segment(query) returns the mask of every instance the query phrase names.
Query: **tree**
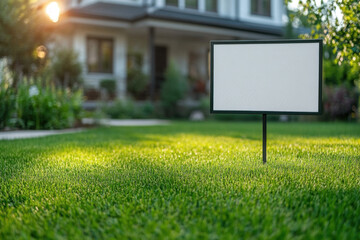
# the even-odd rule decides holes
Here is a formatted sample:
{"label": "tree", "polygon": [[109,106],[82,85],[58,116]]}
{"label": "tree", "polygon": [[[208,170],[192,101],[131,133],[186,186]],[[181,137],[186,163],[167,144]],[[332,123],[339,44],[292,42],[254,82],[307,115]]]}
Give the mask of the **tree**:
{"label": "tree", "polygon": [[19,79],[22,75],[29,76],[33,75],[43,63],[36,53],[36,49],[40,46],[45,45],[49,35],[48,28],[46,29],[44,24],[49,20],[45,20],[45,14],[41,14],[38,8],[33,4],[34,0],[0,0],[0,58],[7,58],[9,67],[15,74],[14,85],[16,86],[17,79]]}
{"label": "tree", "polygon": [[[291,28],[294,26],[307,29],[306,33],[299,36],[305,38],[323,38],[325,43],[324,50],[324,83],[325,81],[323,102],[325,115],[332,119],[350,119],[356,117],[356,112],[360,103],[359,93],[360,87],[360,2],[357,0],[299,0],[298,7],[294,10],[288,12],[289,23],[287,32],[290,37],[295,31]],[[288,4],[293,0],[284,0]]]}
{"label": "tree", "polygon": [[[323,0],[319,1],[311,0],[299,0],[299,6],[296,12],[300,15],[305,16],[311,28],[311,34],[305,34],[304,37],[323,38],[325,43],[333,48],[333,53],[336,54],[336,60],[340,66],[344,61],[352,65],[356,65],[360,66],[360,0]],[[285,0],[286,4],[293,0]]]}

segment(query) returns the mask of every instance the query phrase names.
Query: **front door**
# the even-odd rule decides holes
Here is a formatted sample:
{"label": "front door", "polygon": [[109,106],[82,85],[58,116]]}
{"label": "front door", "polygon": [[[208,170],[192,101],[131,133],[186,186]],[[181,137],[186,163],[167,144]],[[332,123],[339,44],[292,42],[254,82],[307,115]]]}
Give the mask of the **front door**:
{"label": "front door", "polygon": [[165,72],[167,68],[167,47],[163,46],[155,46],[155,74],[156,82],[155,89],[156,93],[159,93],[160,90],[163,82],[164,82],[165,78]]}

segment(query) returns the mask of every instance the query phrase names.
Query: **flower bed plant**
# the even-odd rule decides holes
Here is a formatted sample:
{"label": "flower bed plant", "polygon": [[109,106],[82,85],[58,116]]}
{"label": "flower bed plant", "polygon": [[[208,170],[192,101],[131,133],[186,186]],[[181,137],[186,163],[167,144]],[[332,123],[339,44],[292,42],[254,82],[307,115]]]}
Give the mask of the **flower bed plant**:
{"label": "flower bed plant", "polygon": [[[0,114],[1,119],[0,120],[1,123],[0,128],[8,127],[22,129],[59,129],[73,126],[74,124],[80,117],[82,98],[82,93],[79,89],[73,92],[67,89],[59,89],[47,84],[42,84],[40,80],[36,81],[23,79],[16,89],[2,87],[0,91],[0,97],[2,106]],[[5,85],[4,81],[1,85]]]}

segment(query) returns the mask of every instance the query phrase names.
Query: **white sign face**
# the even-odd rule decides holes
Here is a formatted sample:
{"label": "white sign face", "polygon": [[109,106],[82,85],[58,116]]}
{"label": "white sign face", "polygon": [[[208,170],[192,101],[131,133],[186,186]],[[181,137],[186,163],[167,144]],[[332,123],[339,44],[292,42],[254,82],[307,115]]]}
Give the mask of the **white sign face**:
{"label": "white sign face", "polygon": [[285,40],[283,41],[211,41],[211,112],[216,113],[226,112],[261,113],[289,114],[293,113],[306,114],[319,114],[321,107],[322,50],[322,40]]}

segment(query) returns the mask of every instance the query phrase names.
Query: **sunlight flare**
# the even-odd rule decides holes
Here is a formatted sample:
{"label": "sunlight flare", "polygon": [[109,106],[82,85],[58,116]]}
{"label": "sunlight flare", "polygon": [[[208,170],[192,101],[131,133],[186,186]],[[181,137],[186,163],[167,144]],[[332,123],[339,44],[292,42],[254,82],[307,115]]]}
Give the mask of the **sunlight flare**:
{"label": "sunlight flare", "polygon": [[58,3],[56,2],[50,2],[46,7],[45,11],[48,16],[51,20],[53,23],[58,22],[60,14],[60,8]]}

